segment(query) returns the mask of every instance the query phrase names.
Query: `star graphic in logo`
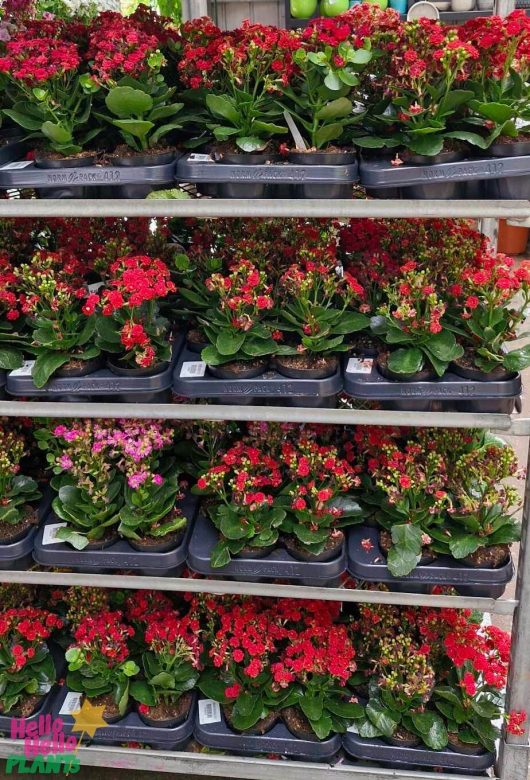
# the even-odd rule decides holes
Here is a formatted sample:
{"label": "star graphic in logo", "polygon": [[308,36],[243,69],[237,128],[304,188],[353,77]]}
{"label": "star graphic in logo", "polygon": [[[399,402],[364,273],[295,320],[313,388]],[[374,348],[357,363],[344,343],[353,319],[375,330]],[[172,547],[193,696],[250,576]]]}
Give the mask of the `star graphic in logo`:
{"label": "star graphic in logo", "polygon": [[107,724],[103,717],[103,713],[105,709],[105,705],[97,706],[92,705],[89,699],[85,696],[81,709],[72,714],[74,721],[71,731],[80,733],[80,742],[83,734],[87,734],[92,739],[97,729],[107,726]]}

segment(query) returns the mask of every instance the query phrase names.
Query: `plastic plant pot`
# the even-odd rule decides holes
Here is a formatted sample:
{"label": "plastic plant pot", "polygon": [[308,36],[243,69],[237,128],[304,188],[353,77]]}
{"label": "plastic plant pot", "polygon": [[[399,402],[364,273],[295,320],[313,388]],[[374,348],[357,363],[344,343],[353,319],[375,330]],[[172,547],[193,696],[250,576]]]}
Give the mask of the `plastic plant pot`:
{"label": "plastic plant pot", "polygon": [[499,598],[514,575],[514,568],[511,558],[502,566],[495,569],[477,568],[472,569],[464,563],[449,556],[440,555],[431,563],[419,565],[406,577],[393,577],[387,566],[386,559],[379,543],[379,535],[381,528],[363,525],[350,528],[347,536],[348,558],[348,570],[354,578],[368,582],[382,582],[392,590],[400,592],[429,593],[434,585],[448,585],[454,587],[461,595],[490,598]]}
{"label": "plastic plant pot", "polygon": [[[32,554],[37,533],[38,527],[34,526],[29,528],[22,538],[9,543],[0,545],[0,570],[17,570],[24,571],[31,567],[33,561]],[[37,519],[40,524],[44,517],[48,514],[51,502],[51,490],[46,488],[37,509]]]}
{"label": "plastic plant pot", "polygon": [[83,550],[77,550],[68,544],[54,538],[58,527],[64,526],[53,513],[50,513],[36,535],[33,553],[34,560],[43,565],[65,567],[88,572],[103,572],[119,570],[130,570],[150,576],[179,576],[184,567],[189,541],[192,535],[193,523],[198,504],[197,498],[189,494],[176,504],[182,511],[188,522],[186,530],[182,538],[174,548],[165,552],[152,552],[148,549],[140,551],[136,550],[124,539],[118,539],[102,549],[92,549],[88,547]]}
{"label": "plastic plant pot", "polygon": [[[35,166],[40,169],[59,171],[68,170],[75,168],[87,168],[95,165],[96,158],[95,155],[85,157],[57,159],[35,156]],[[87,197],[87,193],[84,187],[73,187],[43,188],[39,189],[39,197],[45,199],[55,198],[58,199],[77,199]],[[63,180],[67,181],[70,177],[66,175]]]}
{"label": "plastic plant pot", "polygon": [[[305,152],[291,151],[288,157],[289,161],[301,166],[334,166],[339,167],[354,164],[356,160],[356,152],[333,152],[319,151]],[[306,184],[297,185],[295,191],[297,197],[305,199],[350,199],[352,195],[352,183],[338,183]],[[322,2],[327,2],[331,5],[336,4],[337,0],[322,0],[321,5],[322,10]],[[335,16],[336,14],[326,14],[322,15]]]}
{"label": "plastic plant pot", "polygon": [[[125,156],[117,155],[111,158],[116,167],[136,168],[151,167],[166,167],[174,163],[176,155],[173,151],[154,154],[134,154],[130,156]],[[167,180],[156,185],[156,187],[150,184],[138,183],[124,184],[113,188],[113,196],[124,199],[145,199],[146,196],[155,189],[166,187],[171,187],[173,183],[173,176],[168,176]]]}
{"label": "plastic plant pot", "polygon": [[[259,199],[266,197],[266,185],[258,181],[253,182],[243,183],[226,182],[219,185],[219,197],[226,198],[236,199],[240,198]],[[215,162],[222,165],[255,166],[265,165],[270,160],[270,155],[265,152],[263,153],[228,153],[215,157]]]}
{"label": "plastic plant pot", "polygon": [[297,560],[278,544],[274,550],[266,557],[246,558],[233,558],[225,567],[215,568],[210,564],[211,553],[218,540],[218,532],[210,520],[200,513],[196,519],[188,550],[188,566],[197,573],[207,576],[220,576],[243,581],[266,581],[276,579],[287,579],[307,585],[335,586],[338,578],[346,570],[346,555],[344,544],[338,555],[326,562]]}
{"label": "plastic plant pot", "polygon": [[[521,227],[513,225],[509,225],[507,221],[500,219],[499,224],[497,248],[499,252],[510,255],[515,255],[524,253],[528,243],[530,229],[526,227]],[[530,193],[530,185],[528,191]]]}
{"label": "plastic plant pot", "polygon": [[[122,718],[104,727],[98,728],[91,740],[93,744],[108,745],[120,745],[125,742],[137,742],[161,750],[179,750],[183,748],[193,734],[197,701],[197,694],[193,692],[192,703],[188,714],[183,722],[172,728],[150,726],[143,722],[137,713],[133,709]],[[64,685],[53,702],[52,715],[63,720],[63,733],[70,734],[75,723],[72,715],[68,711],[68,696],[73,693]]]}
{"label": "plastic plant pot", "polygon": [[199,700],[198,714],[195,722],[194,737],[203,746],[217,750],[225,750],[234,755],[250,756],[258,754],[275,754],[313,762],[328,761],[336,756],[341,746],[341,737],[335,734],[322,741],[305,740],[294,736],[281,721],[264,734],[258,735],[236,732],[229,727],[219,704],[210,700]]}

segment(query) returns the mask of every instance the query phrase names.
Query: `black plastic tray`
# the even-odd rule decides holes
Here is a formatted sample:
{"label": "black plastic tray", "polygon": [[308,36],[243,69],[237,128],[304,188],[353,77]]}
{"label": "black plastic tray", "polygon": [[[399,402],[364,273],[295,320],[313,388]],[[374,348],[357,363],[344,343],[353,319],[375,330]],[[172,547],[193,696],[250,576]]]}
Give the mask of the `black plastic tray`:
{"label": "black plastic tray", "polygon": [[147,166],[93,166],[57,169],[39,168],[31,161],[17,161],[12,156],[11,160],[0,166],[0,188],[28,188],[35,189],[46,188],[112,186],[130,184],[162,185],[174,180],[175,166],[175,161],[168,164]]}
{"label": "black plastic tray", "polygon": [[160,400],[160,395],[172,387],[173,367],[183,342],[179,337],[173,346],[172,359],[165,370],[151,376],[119,376],[106,367],[80,377],[53,377],[43,388],[37,388],[34,384],[31,375],[33,360],[26,360],[23,367],[7,374],[6,389],[9,395],[29,397],[48,396],[50,400],[60,400],[66,396],[115,396],[117,401],[132,402],[147,402]]}
{"label": "black plastic tray", "polygon": [[[38,531],[38,527],[33,527],[23,539],[13,543],[0,545],[0,570],[25,570],[30,567],[33,561],[32,552],[33,552],[35,539]],[[39,524],[49,511],[52,496],[50,488],[46,488],[37,510]]]}
{"label": "black plastic tray", "polygon": [[423,746],[412,748],[391,746],[382,739],[365,739],[353,732],[348,731],[342,738],[343,748],[352,756],[357,759],[380,762],[392,765],[400,765],[407,764],[415,767],[433,767],[445,769],[483,771],[492,766],[495,760],[495,754],[487,752],[477,756],[471,756],[457,753],[447,748],[440,751],[436,751]]}
{"label": "black plastic tray", "polygon": [[220,576],[243,581],[281,579],[296,580],[305,585],[336,586],[338,578],[347,568],[346,548],[336,558],[325,562],[308,562],[296,560],[287,550],[279,547],[264,558],[234,558],[225,567],[213,568],[210,563],[211,552],[218,540],[218,534],[212,522],[205,515],[199,514],[195,523],[188,550],[188,566],[196,572],[206,576]]}
{"label": "black plastic tray", "polygon": [[0,166],[7,164],[20,159],[27,151],[27,145],[25,141],[18,139],[10,142],[0,148]]}
{"label": "black plastic tray", "polygon": [[244,396],[279,397],[299,397],[322,398],[336,395],[342,388],[342,378],[340,368],[330,377],[318,380],[312,379],[293,379],[286,377],[271,369],[254,379],[219,379],[208,374],[208,369],[198,354],[184,347],[179,356],[175,367],[173,379],[173,390],[181,396],[192,398]]}
{"label": "black plastic tray", "polygon": [[[440,556],[431,563],[419,566],[405,577],[393,577],[388,569],[385,558],[379,544],[379,528],[362,525],[349,528],[347,545],[348,553],[348,571],[357,579],[369,582],[381,582],[387,584],[391,590],[403,592],[429,593],[433,585],[451,585],[462,595],[469,596],[499,598],[514,575],[514,568],[511,558],[504,566],[494,569],[478,568],[470,567],[448,556]],[[371,549],[365,550],[360,542],[367,539],[373,544]]]}
{"label": "black plastic tray", "polygon": [[177,181],[189,183],[212,183],[216,184],[234,182],[244,183],[301,184],[320,184],[353,183],[358,181],[358,166],[356,162],[348,165],[301,165],[288,162],[272,163],[261,165],[244,165],[217,163],[206,155],[192,155],[180,158],[177,163],[176,170]]}
{"label": "black plastic tray", "polygon": [[195,496],[189,494],[177,504],[188,519],[188,526],[181,542],[177,548],[168,552],[157,552],[137,551],[123,538],[102,550],[77,550],[64,542],[43,545],[43,535],[46,527],[61,522],[52,512],[37,533],[33,553],[34,560],[41,565],[71,568],[80,571],[134,570],[150,576],[179,576],[184,567],[188,545],[191,535],[198,502]]}
{"label": "black plastic tray", "polygon": [[344,371],[344,391],[354,398],[393,402],[400,407],[404,404],[422,411],[425,404],[431,401],[452,401],[459,411],[476,411],[510,413],[513,409],[514,402],[522,392],[521,374],[510,380],[487,382],[471,381],[448,372],[439,380],[417,382],[391,381],[382,376],[377,369],[375,360],[371,358],[358,359],[350,358],[345,360]]}
{"label": "black plastic tray", "polygon": [[[197,696],[194,691],[193,699],[189,714],[184,722],[173,728],[165,728],[149,726],[142,721],[136,712],[132,711],[117,722],[98,729],[91,741],[93,744],[112,745],[118,745],[127,742],[138,742],[157,749],[166,750],[178,750],[185,746],[193,732],[197,702]],[[59,714],[64,700],[70,691],[65,684],[54,699],[52,707],[52,715],[63,720],[63,733],[69,734],[74,723],[73,716],[66,714]]]}
{"label": "black plastic tray", "polygon": [[322,741],[303,740],[293,735],[282,722],[277,723],[271,730],[262,735],[250,735],[233,731],[227,724],[221,709],[220,710],[221,721],[201,725],[198,714],[195,721],[194,737],[201,744],[206,747],[219,750],[224,750],[237,755],[276,754],[304,760],[322,762],[332,759],[341,748],[341,737],[336,734]]}
{"label": "black plastic tray", "polygon": [[415,165],[405,164],[394,167],[389,160],[362,159],[359,166],[361,185],[372,188],[407,187],[418,185],[432,185],[444,182],[489,180],[530,175],[530,155],[514,157],[496,158],[490,157],[465,159],[457,162],[441,163],[430,165]]}

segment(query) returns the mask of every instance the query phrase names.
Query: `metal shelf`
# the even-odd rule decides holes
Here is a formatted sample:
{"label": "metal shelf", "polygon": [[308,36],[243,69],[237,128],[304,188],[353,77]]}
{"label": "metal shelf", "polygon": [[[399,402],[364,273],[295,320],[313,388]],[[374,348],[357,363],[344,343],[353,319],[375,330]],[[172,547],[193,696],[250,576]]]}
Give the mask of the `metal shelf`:
{"label": "metal shelf", "polygon": [[[129,749],[92,745],[94,746],[77,748],[76,754],[83,765],[109,767],[118,769],[147,770],[159,773],[167,772],[191,775],[237,778],[241,780],[275,780],[280,776],[295,780],[327,780],[331,775],[339,780],[386,780],[400,778],[404,780],[483,780],[485,776],[418,772],[407,770],[397,770],[350,764],[333,765],[289,760],[273,760],[261,758],[251,758],[188,752],[171,752],[155,750]],[[24,755],[24,741],[0,738],[0,759]]]}
{"label": "metal shelf", "polygon": [[484,218],[502,218],[525,219],[530,218],[530,200],[385,200],[364,200],[360,199],[342,200],[282,200],[208,199],[177,200],[59,199],[46,199],[0,200],[0,217],[120,217],[192,217],[203,218],[240,217],[365,218],[369,217],[390,218],[449,218],[466,217],[479,219]]}
{"label": "metal shelf", "polygon": [[428,595],[415,593],[385,592],[299,585],[295,584],[280,585],[272,583],[260,583],[229,580],[160,577],[136,575],[81,573],[38,571],[0,571],[0,582],[10,582],[40,585],[76,585],[80,586],[125,589],[150,589],[177,592],[188,592],[263,596],[281,598],[313,599],[362,603],[397,604],[402,605],[459,608],[466,608],[491,613],[509,615],[513,614],[518,604],[518,600],[444,595]]}

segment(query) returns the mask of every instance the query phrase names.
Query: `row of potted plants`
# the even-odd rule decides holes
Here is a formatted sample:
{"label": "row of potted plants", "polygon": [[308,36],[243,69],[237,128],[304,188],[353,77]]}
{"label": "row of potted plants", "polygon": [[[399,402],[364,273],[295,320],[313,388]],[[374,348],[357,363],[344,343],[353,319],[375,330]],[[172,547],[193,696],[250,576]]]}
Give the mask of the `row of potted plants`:
{"label": "row of potted plants", "polygon": [[[393,577],[402,577],[442,555],[471,567],[495,569],[509,561],[510,544],[519,538],[520,529],[516,517],[521,498],[508,480],[522,476],[512,446],[484,431],[329,426],[257,423],[225,430],[218,422],[164,424],[149,420],[85,420],[36,426],[34,434],[5,421],[0,430],[5,449],[0,465],[1,488],[0,539],[5,546],[27,534],[37,521],[34,505],[40,496],[37,483],[26,471],[29,462],[39,462],[38,457],[22,459],[38,447],[52,473],[53,512],[63,522],[55,537],[78,550],[97,550],[114,543],[119,536],[141,551],[160,553],[178,546],[190,521],[178,507],[185,488],[202,496],[202,510],[216,529],[217,541],[210,554],[211,567],[222,570],[233,558],[262,559],[282,545],[294,560],[323,562],[336,558],[344,550],[344,527],[355,524],[376,526],[388,568]],[[374,546],[368,538],[361,543],[367,550]],[[42,469],[33,474],[42,480]]]}
{"label": "row of potted plants", "polygon": [[[506,351],[506,346],[521,335],[530,296],[530,274],[524,262],[516,268],[512,259],[492,251],[485,239],[464,220],[353,220],[348,227],[331,221],[281,220],[251,221],[250,233],[234,220],[175,225],[185,246],[167,244],[170,226],[164,223],[146,237],[144,221],[137,230],[133,220],[81,227],[82,220],[44,227],[44,235],[34,232],[26,254],[5,239],[1,260],[2,279],[0,367],[19,368],[24,354],[35,358],[31,371],[34,385],[40,389],[54,376],[80,376],[100,368],[105,355],[110,370],[119,375],[150,375],[165,370],[171,357],[171,333],[174,326],[187,334],[188,348],[200,354],[211,376],[226,378],[247,378],[262,375],[271,364],[282,376],[321,379],[337,373],[341,353],[377,358],[378,373],[393,381],[425,381],[442,377],[448,370],[470,381],[508,380],[530,364],[529,347]],[[81,250],[84,235],[94,252],[94,256]],[[103,250],[89,232],[99,229]],[[117,238],[105,245],[103,240],[116,228]],[[97,292],[89,284],[97,279]]]}
{"label": "row of potted plants", "polygon": [[403,23],[396,11],[364,3],[337,17],[314,19],[303,32],[246,22],[226,33],[205,17],[176,26],[143,6],[127,19],[114,12],[103,12],[95,20],[10,18],[0,46],[0,72],[3,84],[2,116],[20,127],[38,145],[37,164],[46,167],[93,165],[98,153],[110,153],[114,165],[167,163],[173,159],[176,146],[195,147],[213,143],[214,156],[223,162],[264,163],[280,152],[297,164],[345,164],[353,160],[353,148],[406,153],[396,163],[459,159],[467,147],[501,156],[528,152],[529,103],[528,84],[528,19],[523,11],[514,11],[505,19],[496,16],[471,20],[457,29],[429,19]]}
{"label": "row of potted plants", "polygon": [[[2,716],[27,718],[37,711],[58,677],[48,648],[51,636],[66,649],[66,685],[102,708],[106,724],[119,723],[133,706],[146,726],[171,729],[189,715],[194,688],[220,704],[228,729],[243,734],[266,735],[280,718],[296,738],[321,742],[334,733],[344,734],[346,746],[352,732],[362,739],[380,738],[398,746],[423,745],[433,751],[446,749],[467,754],[493,753],[503,712],[503,689],[507,679],[510,636],[495,626],[482,627],[468,611],[361,604],[343,613],[340,603],[188,594],[177,605],[165,594],[153,591],[107,593],[98,589],[56,589],[46,596],[53,610],[24,606],[6,607],[0,617],[1,673],[4,683],[0,697]],[[504,717],[511,733],[522,733],[527,714],[515,711]]]}

